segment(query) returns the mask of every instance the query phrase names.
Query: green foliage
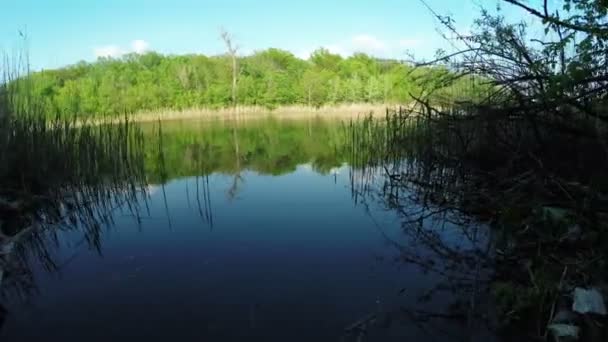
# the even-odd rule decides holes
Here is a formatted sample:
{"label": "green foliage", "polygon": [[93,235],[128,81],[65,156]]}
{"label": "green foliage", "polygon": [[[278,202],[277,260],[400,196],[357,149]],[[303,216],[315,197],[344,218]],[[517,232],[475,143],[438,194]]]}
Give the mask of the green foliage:
{"label": "green foliage", "polygon": [[[32,92],[38,102],[45,104],[47,113],[58,113],[63,117],[86,116],[118,116],[139,111],[204,107],[209,108],[228,107],[231,103],[232,72],[230,60],[225,56],[186,55],[182,56],[167,56],[151,52],[144,54],[129,54],[117,59],[101,58],[92,64],[83,62],[62,69],[40,71],[29,76],[34,86]],[[315,51],[308,60],[299,59],[289,52],[271,48],[248,56],[240,57],[237,88],[237,100],[240,105],[264,106],[270,108],[286,105],[304,105],[317,106],[346,103],[405,103],[411,101],[411,94],[419,94],[422,88],[427,86],[429,78],[440,84],[439,77],[443,77],[449,71],[430,68],[414,69],[410,66],[396,61],[379,60],[364,54],[356,54],[346,59],[322,49]]]}

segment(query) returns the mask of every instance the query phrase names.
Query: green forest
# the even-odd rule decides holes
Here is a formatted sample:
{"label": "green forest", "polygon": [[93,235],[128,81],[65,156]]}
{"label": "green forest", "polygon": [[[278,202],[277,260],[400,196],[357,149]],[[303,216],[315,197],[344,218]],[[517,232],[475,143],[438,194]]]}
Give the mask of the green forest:
{"label": "green forest", "polygon": [[[209,56],[192,54],[177,56],[149,52],[144,54],[132,53],[119,58],[101,58],[92,63],[83,62],[56,70],[44,70],[30,75],[32,96],[44,103],[46,115],[72,116],[76,115],[99,116],[113,116],[142,111],[169,109],[177,110],[189,108],[217,108],[228,107],[233,104],[232,95],[233,66],[229,55]],[[424,90],[436,89],[435,97],[452,97],[456,94],[472,93],[470,89],[482,87],[468,78],[463,78],[444,86],[451,73],[444,67],[415,68],[409,64],[395,60],[382,60],[361,53],[345,58],[324,49],[318,49],[306,60],[300,59],[287,51],[271,48],[251,55],[237,58],[236,104],[244,106],[259,106],[271,109],[287,105],[300,105],[312,107],[350,103],[406,104],[412,101],[412,96],[420,96]]]}

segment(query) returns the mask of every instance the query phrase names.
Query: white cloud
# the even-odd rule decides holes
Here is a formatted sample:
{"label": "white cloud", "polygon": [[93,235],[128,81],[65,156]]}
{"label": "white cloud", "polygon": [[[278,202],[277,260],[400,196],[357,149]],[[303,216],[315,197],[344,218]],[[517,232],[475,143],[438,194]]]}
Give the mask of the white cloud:
{"label": "white cloud", "polygon": [[383,41],[372,35],[368,34],[362,34],[355,36],[351,39],[350,43],[353,52],[363,52],[371,54],[378,54],[385,53],[387,49],[387,44]]}
{"label": "white cloud", "polygon": [[105,45],[107,46],[103,46],[95,48],[94,47],[94,51],[95,57],[111,57],[113,58],[118,57],[124,54],[124,52],[118,46],[114,45]]}
{"label": "white cloud", "polygon": [[300,49],[295,52],[294,53],[295,56],[301,59],[308,59],[314,50],[310,49]]}
{"label": "white cloud", "polygon": [[133,53],[142,54],[150,50],[150,44],[144,40],[137,40],[133,40],[130,45],[130,49],[124,49],[117,45],[107,45],[94,48],[94,54],[96,58],[103,57],[117,58],[121,56],[129,53]]}
{"label": "white cloud", "polygon": [[355,53],[360,52],[368,54],[376,57],[395,58],[403,58],[407,49],[415,48],[420,46],[421,40],[414,38],[403,38],[399,40],[384,40],[371,34],[363,33],[354,36],[347,40],[341,42],[325,45],[325,46],[330,52],[344,56],[349,56]]}
{"label": "white cloud", "polygon": [[238,52],[238,54],[242,56],[246,56],[253,55],[255,52],[255,50],[250,48],[240,48]]}
{"label": "white cloud", "polygon": [[142,54],[148,51],[149,49],[149,43],[143,40],[135,40],[131,43],[132,51],[138,54]]}
{"label": "white cloud", "polygon": [[343,45],[339,44],[331,44],[324,47],[332,53],[340,55],[345,56],[351,55],[353,53],[348,48]]}

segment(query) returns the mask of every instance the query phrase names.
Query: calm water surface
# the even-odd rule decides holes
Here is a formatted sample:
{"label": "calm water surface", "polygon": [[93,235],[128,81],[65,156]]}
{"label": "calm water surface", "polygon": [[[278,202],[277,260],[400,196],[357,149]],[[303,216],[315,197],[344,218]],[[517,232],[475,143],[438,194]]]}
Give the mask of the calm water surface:
{"label": "calm water surface", "polygon": [[[454,303],[472,304],[459,287],[450,288],[445,275],[453,272],[436,257],[436,246],[404,230],[403,217],[376,196],[354,200],[353,191],[358,185],[357,171],[347,166],[348,153],[339,150],[342,125],[322,122],[284,123],[273,120],[240,128],[236,144],[232,130],[220,124],[176,123],[163,125],[160,140],[154,133],[159,127],[144,127],[149,133],[146,167],[151,185],[134,206],[138,210],[114,209],[111,225],[101,225],[96,240],[80,229],[70,230],[46,237],[44,246],[55,267],[50,271],[43,257],[30,253],[26,256],[33,279],[22,295],[4,299],[8,314],[0,335],[3,341],[115,341],[150,340],[201,341],[351,341],[465,340],[472,336],[481,341],[488,340],[479,324],[473,329],[467,311]],[[434,237],[454,249],[467,250],[472,244],[457,228],[445,223],[437,227],[428,226]],[[348,329],[372,316],[366,325]]]}

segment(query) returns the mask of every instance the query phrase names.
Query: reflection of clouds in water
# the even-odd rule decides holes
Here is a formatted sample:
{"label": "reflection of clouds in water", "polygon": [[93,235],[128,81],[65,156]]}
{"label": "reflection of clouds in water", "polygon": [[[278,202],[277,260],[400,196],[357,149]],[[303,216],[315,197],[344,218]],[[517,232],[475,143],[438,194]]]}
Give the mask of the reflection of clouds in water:
{"label": "reflection of clouds in water", "polygon": [[345,163],[343,163],[339,166],[335,166],[328,169],[321,166],[316,165],[313,161],[312,163],[302,164],[298,165],[295,172],[309,173],[319,175],[328,175],[335,176],[339,175],[343,173],[347,173],[348,169],[348,165]]}
{"label": "reflection of clouds in water", "polygon": [[299,165],[298,168],[299,170],[304,171],[313,172],[313,169],[311,164],[302,164],[304,165]]}
{"label": "reflection of clouds in water", "polygon": [[150,184],[146,186],[145,190],[147,195],[151,196],[155,194],[159,189],[160,187],[157,185]]}
{"label": "reflection of clouds in water", "polygon": [[344,172],[345,173],[349,171],[350,169],[350,165],[349,167],[348,163],[343,162],[339,165],[341,166],[333,167],[328,172],[332,175],[338,175]]}

